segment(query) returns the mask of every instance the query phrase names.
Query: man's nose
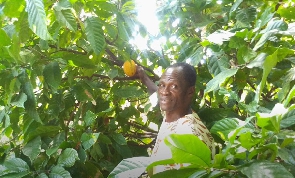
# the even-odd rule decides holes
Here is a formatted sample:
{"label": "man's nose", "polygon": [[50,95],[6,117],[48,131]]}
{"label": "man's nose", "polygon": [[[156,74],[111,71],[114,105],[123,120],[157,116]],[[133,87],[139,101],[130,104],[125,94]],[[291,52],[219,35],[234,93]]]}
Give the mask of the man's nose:
{"label": "man's nose", "polygon": [[166,95],[170,93],[170,88],[167,86],[163,86],[165,87],[160,88],[160,93],[164,95]]}

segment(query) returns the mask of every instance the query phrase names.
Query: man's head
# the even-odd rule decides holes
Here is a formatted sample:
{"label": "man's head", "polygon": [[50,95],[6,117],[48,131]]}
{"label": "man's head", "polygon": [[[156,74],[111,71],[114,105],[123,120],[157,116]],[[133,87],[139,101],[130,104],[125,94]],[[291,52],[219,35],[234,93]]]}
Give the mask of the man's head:
{"label": "man's head", "polygon": [[169,66],[166,70],[170,68],[181,68],[182,70],[182,74],[184,78],[184,79],[187,83],[188,87],[195,86],[196,80],[196,71],[194,67],[189,64],[182,62],[178,62],[180,63],[175,63]]}
{"label": "man's head", "polygon": [[175,63],[167,68],[163,74],[160,79],[158,88],[159,102],[160,106],[162,110],[167,112],[182,116],[189,111],[190,107],[191,100],[195,91],[196,76],[196,72],[193,66],[186,63]]}

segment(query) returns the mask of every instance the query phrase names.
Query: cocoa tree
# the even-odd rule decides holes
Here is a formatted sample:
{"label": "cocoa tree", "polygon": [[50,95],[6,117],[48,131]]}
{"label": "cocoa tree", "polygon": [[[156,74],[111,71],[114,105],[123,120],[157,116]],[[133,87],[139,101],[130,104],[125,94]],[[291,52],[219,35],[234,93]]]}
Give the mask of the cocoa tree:
{"label": "cocoa tree", "polygon": [[[172,162],[191,162],[192,166],[180,171],[170,171],[155,176],[182,175],[217,176],[263,177],[262,169],[269,171],[267,176],[279,177],[283,174],[289,177],[294,177],[295,154],[294,133],[294,44],[295,26],[293,12],[295,8],[293,1],[211,1],[177,0],[159,1],[157,14],[160,22],[158,35],[152,35],[137,18],[136,5],[135,1],[127,1],[91,0],[87,1],[67,0],[56,1],[46,0],[0,0],[0,61],[0,151],[0,177],[105,177],[136,169],[131,165],[123,169],[116,167],[123,160],[130,159],[136,162],[139,155],[142,170],[164,162],[150,163],[148,159],[144,163],[143,158],[148,158],[148,150],[152,148],[157,131],[148,127],[152,124],[160,125],[162,117],[160,109],[151,107],[146,90],[135,76],[129,77],[124,74],[122,68],[124,61],[132,59],[139,65],[143,66],[155,82],[159,79],[158,71],[177,61],[186,61],[195,66],[198,74],[195,97],[193,107],[210,130],[219,146],[218,153],[213,160],[208,159],[206,148],[203,155],[186,147],[185,143],[189,140],[199,147],[202,143],[188,137],[172,136],[165,141],[175,152]],[[135,32],[147,39],[148,49],[142,50],[129,42]],[[152,42],[164,37],[170,39],[161,44],[161,49],[153,49]],[[195,160],[185,156],[179,157],[181,147],[187,155],[194,155]],[[179,145],[172,144],[174,140],[178,140]],[[206,161],[201,162],[196,158],[202,158]]]}

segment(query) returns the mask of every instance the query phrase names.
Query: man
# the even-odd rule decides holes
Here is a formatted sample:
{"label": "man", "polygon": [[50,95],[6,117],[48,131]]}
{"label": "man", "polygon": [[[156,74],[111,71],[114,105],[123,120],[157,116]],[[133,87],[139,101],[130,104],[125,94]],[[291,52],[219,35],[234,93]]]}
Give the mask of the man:
{"label": "man", "polygon": [[[159,130],[156,142],[151,155],[154,161],[172,158],[171,152],[168,146],[165,145],[164,140],[165,137],[173,133],[180,134],[193,134],[199,137],[210,149],[212,153],[212,157],[215,153],[214,140],[210,133],[199,117],[191,108],[191,102],[195,92],[196,72],[194,67],[186,63],[175,63],[167,68],[161,77],[158,86],[149,78],[141,67],[137,67],[137,73],[142,83],[147,86],[148,91],[151,96],[157,94],[160,108],[163,112],[164,118]],[[166,166],[158,166],[154,167],[153,174],[172,169],[179,169],[182,165],[168,165]]]}

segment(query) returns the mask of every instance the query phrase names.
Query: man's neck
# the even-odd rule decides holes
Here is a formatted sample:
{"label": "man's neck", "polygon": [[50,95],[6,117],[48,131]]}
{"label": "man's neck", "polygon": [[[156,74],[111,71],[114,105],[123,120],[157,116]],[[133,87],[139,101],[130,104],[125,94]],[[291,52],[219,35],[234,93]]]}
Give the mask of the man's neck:
{"label": "man's neck", "polygon": [[188,114],[191,114],[192,113],[192,109],[190,107],[187,111],[179,112],[175,113],[175,112],[166,111],[165,114],[165,122],[173,122],[183,117]]}

